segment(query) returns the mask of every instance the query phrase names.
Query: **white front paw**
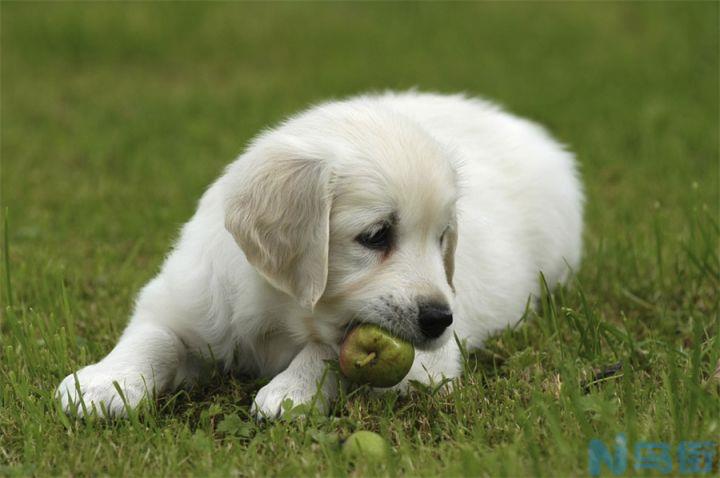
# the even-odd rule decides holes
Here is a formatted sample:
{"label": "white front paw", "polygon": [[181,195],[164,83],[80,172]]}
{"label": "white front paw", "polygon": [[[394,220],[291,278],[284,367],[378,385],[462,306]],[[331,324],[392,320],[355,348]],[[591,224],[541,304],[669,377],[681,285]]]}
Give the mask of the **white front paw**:
{"label": "white front paw", "polygon": [[382,391],[393,390],[398,392],[402,395],[405,395],[415,388],[414,382],[420,384],[422,389],[423,384],[427,389],[440,391],[444,393],[448,393],[452,392],[455,386],[455,379],[458,377],[448,377],[444,375],[433,375],[426,373],[423,374],[413,375],[408,374],[400,383],[388,389],[374,389],[377,391]]}
{"label": "white front paw", "polygon": [[441,348],[433,351],[417,351],[412,367],[406,377],[397,385],[391,388],[403,394],[408,393],[412,388],[412,382],[417,382],[432,388],[440,387],[443,391],[448,392],[452,391],[454,384],[453,380],[461,375],[462,370],[461,359],[461,355],[456,343],[454,341],[450,341]]}
{"label": "white front paw", "polygon": [[333,379],[329,375],[321,387],[316,383],[311,383],[298,376],[294,375],[289,370],[276,376],[273,380],[258,391],[250,412],[257,418],[267,418],[271,419],[280,418],[287,409],[290,402],[285,403],[289,399],[293,408],[299,405],[311,405],[314,409],[324,413],[329,409],[329,402],[334,396],[336,392],[336,384],[328,382]]}
{"label": "white front paw", "polygon": [[[56,398],[60,400],[63,410],[67,413],[76,413],[80,416],[89,415],[94,408],[100,416],[104,415],[103,408],[107,416],[127,416],[127,407],[135,408],[147,394],[145,381],[139,374],[132,376],[115,372],[96,364],[85,367],[74,374],[68,375],[61,383],[56,391]],[[114,382],[119,385],[125,400],[120,396]]]}

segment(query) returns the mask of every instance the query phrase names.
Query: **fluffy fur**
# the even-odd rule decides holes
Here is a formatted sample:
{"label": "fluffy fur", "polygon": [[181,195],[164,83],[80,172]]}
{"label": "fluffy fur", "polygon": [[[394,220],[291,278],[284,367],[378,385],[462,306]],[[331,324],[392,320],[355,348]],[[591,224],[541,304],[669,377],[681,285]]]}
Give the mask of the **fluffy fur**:
{"label": "fluffy fur", "polygon": [[[419,350],[411,372],[398,389],[405,390],[408,380],[432,382],[461,373],[460,353],[452,336],[453,331],[472,349],[480,346],[487,335],[519,320],[530,296],[538,295],[540,271],[551,287],[565,280],[580,261],[583,198],[573,156],[537,125],[509,114],[487,102],[458,95],[451,96],[411,92],[362,96],[315,106],[257,137],[204,195],[158,275],[141,290],[132,317],[117,346],[103,359],[76,372],[63,380],[57,392],[66,410],[76,407],[81,397],[87,407],[103,404],[110,415],[123,415],[126,410],[112,382],[118,382],[130,407],[149,394],[166,392],[198,378],[200,362],[211,357],[226,369],[273,379],[258,392],[253,408],[256,415],[276,416],[285,397],[302,404],[311,400],[325,371],[325,359],[337,358],[339,345],[348,328],[359,322],[374,322],[415,343]],[[419,304],[429,301],[449,305],[455,321],[439,338],[426,337],[418,327]],[[385,251],[369,249],[358,242],[358,235],[375,233],[383,224],[392,226],[392,247]],[[322,380],[319,407],[333,399],[342,380]]]}

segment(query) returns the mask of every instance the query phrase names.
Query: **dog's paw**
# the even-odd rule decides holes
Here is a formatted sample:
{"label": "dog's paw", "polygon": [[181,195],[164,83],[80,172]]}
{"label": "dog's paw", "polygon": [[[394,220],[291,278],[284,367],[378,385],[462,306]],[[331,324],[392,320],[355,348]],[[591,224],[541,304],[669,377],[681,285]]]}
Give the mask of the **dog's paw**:
{"label": "dog's paw", "polygon": [[397,391],[402,394],[406,394],[416,388],[416,384],[429,390],[446,393],[451,392],[455,384],[455,379],[461,375],[462,370],[459,350],[454,342],[448,342],[442,348],[432,351],[418,351],[410,371],[400,383],[390,389]]}
{"label": "dog's paw", "polygon": [[330,397],[326,385],[319,388],[317,383],[312,384],[288,373],[282,373],[258,391],[251,409],[251,414],[258,419],[274,419],[293,414],[303,415],[311,409],[320,413],[326,413],[329,408]]}
{"label": "dog's paw", "polygon": [[[126,374],[117,374],[98,365],[91,365],[80,370],[75,374],[68,375],[60,384],[57,389],[55,395],[66,413],[80,416],[91,415],[94,408],[98,416],[113,417],[125,417],[129,408],[135,408],[147,394],[147,389],[144,381],[140,375],[130,379]],[[119,385],[122,392],[122,398],[117,389],[115,383]]]}
{"label": "dog's paw", "polygon": [[393,390],[398,392],[402,395],[406,395],[414,390],[426,391],[434,393],[438,393],[445,394],[450,393],[454,390],[456,382],[456,377],[450,378],[442,375],[433,377],[426,374],[415,377],[407,377],[397,385],[389,389],[374,389],[377,391],[382,391]]}
{"label": "dog's paw", "polygon": [[443,374],[439,373],[437,374],[429,373],[424,370],[420,373],[409,373],[401,382],[394,386],[389,388],[374,388],[373,392],[382,393],[389,391],[396,391],[402,395],[406,395],[412,391],[417,389],[445,393],[450,393],[454,389],[456,377],[447,377]]}

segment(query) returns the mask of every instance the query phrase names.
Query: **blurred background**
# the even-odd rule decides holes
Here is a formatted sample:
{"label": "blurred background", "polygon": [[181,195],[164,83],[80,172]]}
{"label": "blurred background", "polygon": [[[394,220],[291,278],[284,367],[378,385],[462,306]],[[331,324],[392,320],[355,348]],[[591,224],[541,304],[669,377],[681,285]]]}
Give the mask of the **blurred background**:
{"label": "blurred background", "polygon": [[105,315],[87,311],[88,317],[105,316],[112,336],[122,324],[133,293],[154,273],[181,224],[189,218],[203,190],[261,129],[314,102],[372,90],[413,88],[484,96],[545,125],[578,155],[587,192],[587,250],[600,252],[602,243],[660,230],[672,236],[687,229],[684,219],[692,209],[703,208],[716,215],[718,202],[718,5],[714,3],[486,3],[434,4],[224,3],[31,3],[2,4],[2,198],[9,215],[16,293],[36,298],[44,282],[75,281],[93,308],[109,308]]}
{"label": "blurred background", "polygon": [[[341,473],[347,469],[330,444],[319,454],[281,424],[258,432],[250,448],[219,440],[212,413],[244,413],[257,386],[225,381],[217,393],[202,391],[139,424],[98,427],[72,424],[52,408],[51,390],[68,372],[104,356],[122,331],[138,289],[153,275],[204,190],[260,130],[315,102],[373,90],[414,88],[483,96],[542,124],[577,153],[587,194],[585,257],[579,278],[591,308],[573,294],[567,305],[588,315],[572,322],[562,321],[561,340],[545,315],[518,332],[491,340],[491,357],[509,357],[507,367],[482,366],[472,374],[453,406],[405,408],[382,419],[383,402],[357,400],[342,416],[346,432],[359,424],[390,430],[404,452],[403,467],[418,474],[527,474],[531,463],[548,474],[580,475],[586,470],[586,441],[597,433],[609,440],[622,430],[648,437],[708,439],[717,433],[716,397],[699,384],[717,362],[718,272],[719,35],[717,2],[267,3],[11,2],[0,2],[0,143],[2,211],[7,212],[9,263],[0,280],[5,313],[0,322],[0,426],[0,475],[6,460],[20,474],[104,473],[126,475],[214,470],[221,461],[232,471],[254,466],[254,476]],[[619,359],[612,341],[600,343],[598,317],[604,330],[625,330],[616,337],[636,371],[582,401],[588,413],[571,414],[578,401],[571,386],[561,387],[558,363],[569,364],[563,381]],[[560,428],[544,426],[549,409],[563,420]],[[530,425],[518,432],[520,416]],[[336,434],[335,421],[325,431]]]}
{"label": "blurred background", "polygon": [[[324,3],[29,3],[2,4],[2,123],[3,203],[10,215],[10,237],[19,268],[88,281],[120,281],[111,299],[126,305],[133,291],[153,274],[181,224],[190,217],[203,190],[261,129],[314,102],[372,90],[415,88],[483,96],[544,125],[578,154],[587,191],[588,248],[606,236],[630,235],[653,229],[657,217],[671,229],[682,229],[681,220],[693,207],[718,208],[718,58],[717,3],[587,3],[334,4]],[[29,291],[38,286],[32,275],[18,273],[16,291]]]}

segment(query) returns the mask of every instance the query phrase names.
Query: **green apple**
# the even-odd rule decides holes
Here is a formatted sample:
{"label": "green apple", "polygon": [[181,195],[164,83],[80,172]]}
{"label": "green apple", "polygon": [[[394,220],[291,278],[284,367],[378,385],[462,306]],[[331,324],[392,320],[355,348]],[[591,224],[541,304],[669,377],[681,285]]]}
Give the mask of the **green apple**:
{"label": "green apple", "polygon": [[383,437],[376,433],[368,431],[357,431],[348,437],[343,444],[342,449],[343,454],[352,459],[360,459],[368,461],[385,461],[389,456],[390,450],[387,442]]}
{"label": "green apple", "polygon": [[385,330],[373,324],[362,324],[353,329],[344,340],[341,346],[339,362],[341,372],[352,382],[360,383],[382,388],[391,387],[399,383],[408,374],[414,359],[414,348],[410,343],[392,335]]}

